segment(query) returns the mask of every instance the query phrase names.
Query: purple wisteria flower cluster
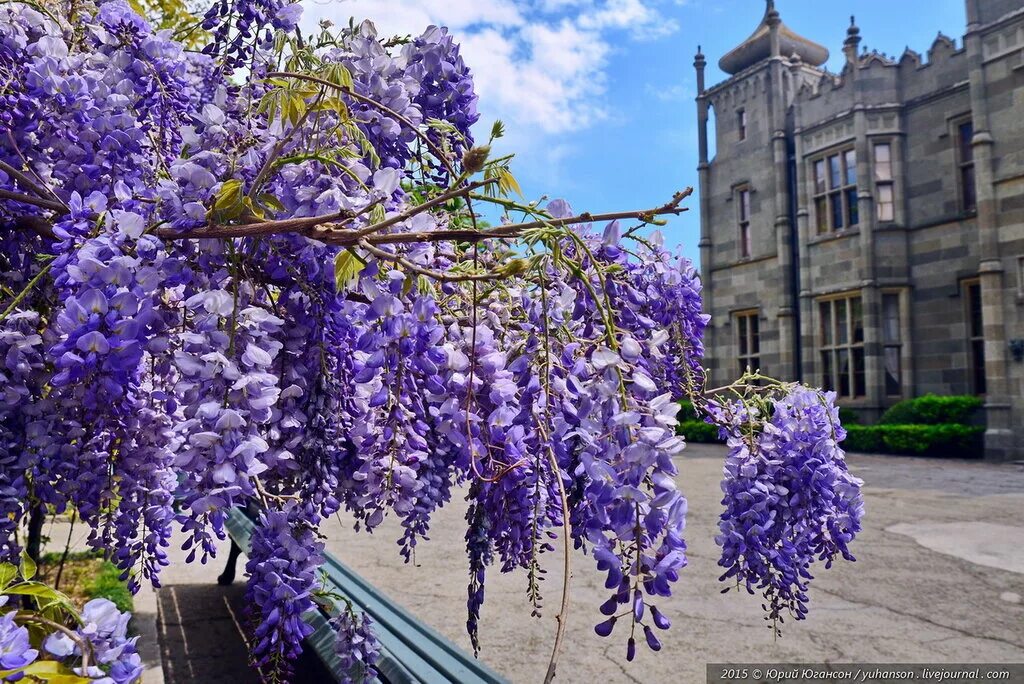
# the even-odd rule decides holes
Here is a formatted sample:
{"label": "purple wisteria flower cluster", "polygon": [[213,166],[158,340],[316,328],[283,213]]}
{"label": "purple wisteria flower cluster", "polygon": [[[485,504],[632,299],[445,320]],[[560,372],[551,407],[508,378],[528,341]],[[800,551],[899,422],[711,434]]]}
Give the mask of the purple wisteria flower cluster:
{"label": "purple wisteria flower cluster", "polygon": [[751,403],[736,401],[714,407],[711,414],[721,427],[729,448],[722,485],[724,510],[719,521],[720,534],[715,540],[723,548],[719,564],[726,570],[720,580],[742,586],[751,594],[760,591],[765,599],[766,618],[776,635],[787,614],[798,620],[806,618],[812,564],[822,560],[828,569],[837,557],[854,560],[848,546],[860,529],[864,509],[860,489],[863,482],[849,473],[839,442],[845,437],[832,392],[824,393],[799,386],[783,386]]}
{"label": "purple wisteria flower cluster", "polygon": [[332,619],[331,624],[337,636],[338,647],[341,658],[341,669],[348,674],[343,679],[344,684],[371,681],[377,676],[375,665],[379,658],[379,646],[373,632],[373,620],[364,613],[357,614],[351,605],[347,605]]}
{"label": "purple wisteria flower cluster", "polygon": [[23,625],[16,624],[17,611],[12,610],[0,616],[0,670],[12,673],[3,675],[3,681],[15,682],[24,678],[23,669],[33,663],[38,657],[40,651],[31,647],[28,629]]}
{"label": "purple wisteria flower cluster", "polygon": [[113,602],[104,598],[97,598],[89,601],[84,605],[80,615],[81,623],[73,632],[74,638],[65,632],[53,632],[44,640],[43,649],[51,656],[59,660],[81,658],[83,645],[87,645],[92,663],[87,669],[75,668],[76,673],[92,680],[98,684],[130,684],[139,680],[144,668],[136,648],[137,636],[128,638],[128,624],[131,617],[129,613],[119,611]]}
{"label": "purple wisteria flower cluster", "polygon": [[[0,486],[0,561],[19,557],[18,529],[44,510],[75,509],[90,531],[89,544],[110,554],[133,590],[159,580],[173,533],[182,535],[188,561],[206,562],[215,552],[231,507],[252,509],[257,520],[247,572],[254,663],[268,679],[284,680],[308,630],[302,613],[316,608],[322,521],[345,514],[358,529],[377,530],[389,514],[401,522],[400,554],[411,561],[436,511],[456,496],[467,496],[468,630],[476,648],[487,572],[523,570],[535,613],[542,609],[541,579],[555,543],[590,554],[608,589],[598,635],[628,622],[627,656],[634,658],[637,634],[655,651],[670,620],[661,606],[686,564],[685,504],[675,462],[686,443],[676,432],[678,401],[704,392],[701,287],[692,263],[668,251],[654,225],[680,210],[685,192],[655,210],[616,214],[598,224],[563,201],[521,203],[507,157],[488,157],[503,127],[495,125],[486,146],[473,142],[478,103],[471,73],[447,29],[432,27],[409,39],[383,39],[369,21],[309,36],[297,32],[300,6],[280,0],[218,0],[182,34],[210,33],[203,52],[185,51],[168,30],[156,30],[123,0],[105,0],[69,20],[17,2],[0,6],[0,73],[6,83],[0,125]],[[757,427],[756,464],[736,468],[771,494],[754,514],[742,484],[727,490],[727,516],[764,559],[730,541],[723,564],[803,607],[804,557],[845,555],[859,518],[855,479],[841,478],[835,410],[795,394],[769,412],[742,418]],[[369,619],[347,609],[335,620],[341,659],[370,678],[377,652]],[[134,649],[104,609],[96,607],[97,647],[112,678],[132,673]],[[500,217],[483,222],[485,204]]]}

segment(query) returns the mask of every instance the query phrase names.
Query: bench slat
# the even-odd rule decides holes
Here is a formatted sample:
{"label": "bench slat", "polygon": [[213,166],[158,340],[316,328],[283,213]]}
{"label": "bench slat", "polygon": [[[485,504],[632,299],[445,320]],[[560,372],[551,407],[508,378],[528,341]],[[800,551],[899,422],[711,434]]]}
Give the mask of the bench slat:
{"label": "bench slat", "polygon": [[[377,667],[383,680],[391,684],[439,683],[446,682],[473,684],[506,684],[504,679],[431,628],[416,619],[381,593],[364,579],[330,554],[325,553],[324,570],[332,588],[374,619],[374,630],[382,647]],[[323,610],[312,610],[302,617],[315,631],[306,641],[318,655],[325,666],[339,679],[344,673],[334,647],[334,633]],[[255,524],[241,509],[232,509],[227,517],[225,526],[228,533],[238,546],[247,552]],[[344,607],[334,604],[332,614]]]}

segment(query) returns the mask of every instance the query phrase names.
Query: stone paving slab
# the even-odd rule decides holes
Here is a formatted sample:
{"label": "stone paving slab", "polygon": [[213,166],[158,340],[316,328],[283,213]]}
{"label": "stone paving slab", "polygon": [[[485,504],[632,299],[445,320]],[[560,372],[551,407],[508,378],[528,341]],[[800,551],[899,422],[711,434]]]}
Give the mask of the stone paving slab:
{"label": "stone paving slab", "polygon": [[167,684],[191,684],[197,682],[207,682],[211,684],[260,684],[259,676],[247,664],[247,653],[241,629],[244,609],[244,587],[241,583],[222,588],[214,583],[198,584],[176,584],[165,587],[158,592],[158,625],[164,677]]}

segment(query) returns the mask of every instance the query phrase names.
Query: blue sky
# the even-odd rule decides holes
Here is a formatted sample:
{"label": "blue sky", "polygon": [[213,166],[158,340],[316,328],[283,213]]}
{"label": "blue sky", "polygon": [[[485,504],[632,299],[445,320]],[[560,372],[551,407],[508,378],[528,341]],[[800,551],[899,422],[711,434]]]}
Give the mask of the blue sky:
{"label": "blue sky", "polygon": [[[749,35],[763,16],[764,0],[304,0],[306,25],[324,17],[345,24],[350,16],[373,19],[382,32],[416,33],[431,22],[449,26],[460,41],[467,61],[476,73],[482,116],[478,137],[485,137],[494,118],[503,118],[509,133],[499,152],[517,152],[513,168],[527,196],[566,197],[577,210],[595,212],[647,208],[662,204],[677,189],[696,184],[697,144],[693,56],[699,43],[708,59],[707,82],[710,86],[726,78],[717,68],[718,58]],[[924,54],[940,30],[960,42],[965,27],[964,0],[776,0],[782,19],[791,29],[828,47],[830,70],[842,67],[841,45],[852,13],[856,15],[863,46],[897,56],[908,46]],[[699,226],[696,194],[688,203],[692,211],[671,220],[664,230],[667,244],[678,245],[696,261]]]}

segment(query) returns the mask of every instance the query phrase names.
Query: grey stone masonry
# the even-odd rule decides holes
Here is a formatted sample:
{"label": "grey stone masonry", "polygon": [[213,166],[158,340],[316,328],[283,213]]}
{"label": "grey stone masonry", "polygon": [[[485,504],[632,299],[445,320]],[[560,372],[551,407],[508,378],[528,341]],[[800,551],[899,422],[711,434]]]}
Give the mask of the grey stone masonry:
{"label": "grey stone masonry", "polygon": [[[1024,0],[966,0],[967,28],[961,42],[940,33],[924,56],[908,49],[898,58],[860,49],[860,33],[852,17],[842,49],[846,62],[838,75],[823,69],[828,50],[790,30],[771,0],[754,34],[719,62],[729,79],[706,88],[704,54],[697,54],[701,260],[706,312],[712,315],[707,342],[710,383],[724,385],[749,364],[775,376],[837,390],[840,402],[870,420],[901,399],[926,394],[977,394],[984,397],[985,456],[998,460],[1024,457]],[[709,158],[709,111],[715,113],[714,158]]]}

